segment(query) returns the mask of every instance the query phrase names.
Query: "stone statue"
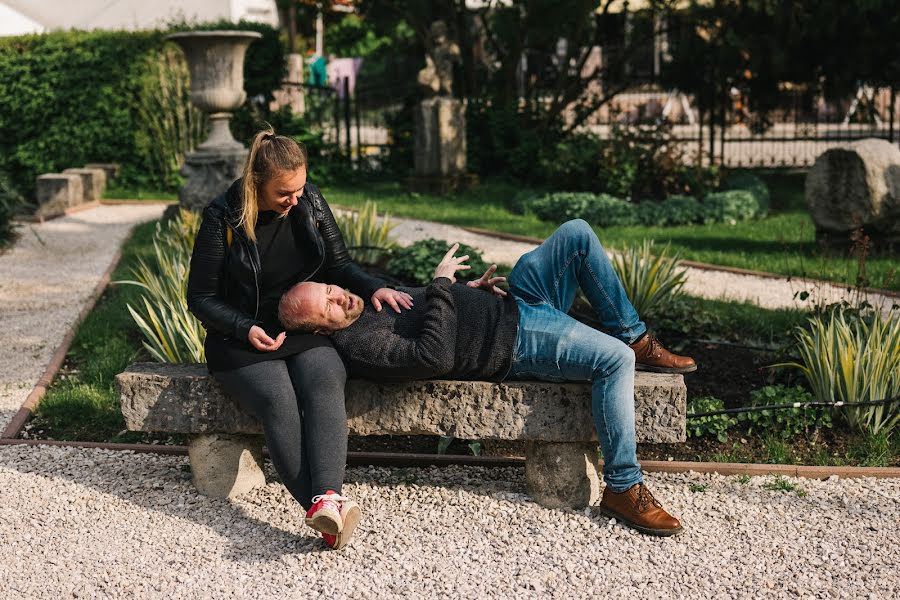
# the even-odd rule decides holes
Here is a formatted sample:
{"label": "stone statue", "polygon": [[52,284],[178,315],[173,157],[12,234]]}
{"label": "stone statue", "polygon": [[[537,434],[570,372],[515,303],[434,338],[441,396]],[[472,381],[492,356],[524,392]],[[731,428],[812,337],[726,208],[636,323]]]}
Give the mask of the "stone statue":
{"label": "stone statue", "polygon": [[453,70],[453,64],[460,62],[460,50],[458,44],[449,40],[447,36],[447,25],[439,19],[430,26],[430,39],[428,43],[428,52],[426,56],[426,66],[418,73],[418,82],[428,96],[452,96]]}

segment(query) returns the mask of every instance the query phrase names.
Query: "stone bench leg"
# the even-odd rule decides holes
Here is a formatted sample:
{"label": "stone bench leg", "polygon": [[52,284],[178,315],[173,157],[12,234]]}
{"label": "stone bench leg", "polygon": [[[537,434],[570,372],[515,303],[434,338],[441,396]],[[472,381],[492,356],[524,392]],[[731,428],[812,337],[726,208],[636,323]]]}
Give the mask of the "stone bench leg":
{"label": "stone bench leg", "polygon": [[193,482],[199,492],[204,495],[219,498],[231,498],[266,483],[262,465],[262,456],[263,436],[254,435],[201,434],[191,437],[188,448]]}
{"label": "stone bench leg", "polygon": [[596,468],[598,456],[596,443],[553,443],[528,441],[526,445],[526,459],[525,474],[528,494],[540,505],[550,508],[583,508],[598,501],[600,497],[600,483]]}

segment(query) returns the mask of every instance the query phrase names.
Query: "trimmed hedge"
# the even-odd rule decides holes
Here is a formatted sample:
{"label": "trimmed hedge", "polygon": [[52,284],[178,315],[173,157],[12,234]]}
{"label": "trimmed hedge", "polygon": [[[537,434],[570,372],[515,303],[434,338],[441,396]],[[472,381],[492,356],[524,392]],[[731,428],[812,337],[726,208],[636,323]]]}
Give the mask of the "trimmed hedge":
{"label": "trimmed hedge", "polygon": [[597,227],[634,226],[671,226],[691,224],[733,223],[763,216],[768,212],[768,189],[759,178],[749,174],[732,180],[731,185],[749,185],[751,189],[732,189],[707,194],[701,201],[689,196],[674,195],[660,202],[646,201],[638,204],[604,194],[578,193],[555,193],[546,195],[530,202],[529,207],[542,221],[561,222],[581,218]]}
{"label": "trimmed hedge", "polygon": [[[41,173],[54,172],[92,162],[116,162],[122,166],[118,182],[124,186],[174,187],[173,178],[153,167],[160,161],[151,156],[142,135],[138,104],[141,96],[146,94],[147,63],[162,51],[167,32],[157,31],[71,31],[0,38],[0,143],[0,168],[25,197],[33,197],[36,177]],[[260,94],[266,96],[280,84],[284,66],[283,51],[276,30],[266,25],[242,22],[176,26],[177,30],[214,28],[233,29],[244,28],[262,32],[264,37],[250,46],[247,53],[245,85],[249,96]]]}
{"label": "trimmed hedge", "polygon": [[93,162],[119,162],[125,176],[141,169],[144,158],[138,150],[134,131],[136,119],[133,105],[141,88],[141,68],[147,55],[162,48],[163,41],[161,32],[88,32],[73,31],[0,39],[0,109],[0,171],[6,172],[15,186],[27,197],[33,196],[36,178],[40,173],[55,172]]}

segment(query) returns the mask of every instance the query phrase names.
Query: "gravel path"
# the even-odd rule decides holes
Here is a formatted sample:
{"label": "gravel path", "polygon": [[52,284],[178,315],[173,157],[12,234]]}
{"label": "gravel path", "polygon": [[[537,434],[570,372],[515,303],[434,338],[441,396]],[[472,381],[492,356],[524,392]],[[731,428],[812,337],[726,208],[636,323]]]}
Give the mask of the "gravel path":
{"label": "gravel path", "polygon": [[[766,308],[810,308],[817,304],[838,302],[843,299],[852,300],[853,294],[845,287],[819,281],[805,281],[795,278],[774,278],[687,267],[687,282],[683,290],[690,295],[714,299],[724,299],[750,302]],[[393,233],[399,243],[405,246],[422,239],[430,238],[443,239],[449,242],[461,242],[481,250],[486,261],[513,266],[521,255],[533,249],[535,244],[506,240],[473,233],[459,227],[425,221],[391,218],[398,224]],[[872,306],[877,307],[886,314],[894,304],[900,305],[900,298],[868,293],[867,299]],[[795,293],[807,291],[810,295],[805,301],[795,297]]]}
{"label": "gravel path", "polygon": [[341,552],[325,551],[312,531],[303,525],[301,510],[269,470],[270,484],[229,501],[200,497],[190,484],[187,458],[72,448],[7,446],[0,448],[0,585],[3,597],[42,598],[224,598],[374,598],[385,597],[522,598],[560,597],[733,598],[794,597],[891,599],[900,596],[898,524],[900,520],[900,481],[867,479],[854,481],[785,479],[807,495],[764,489],[772,478],[754,478],[743,484],[738,478],[696,474],[650,475],[648,481],[658,496],[686,525],[684,534],[664,539],[644,537],[601,516],[538,507],[525,496],[522,470],[463,467],[432,469],[350,468],[344,492],[358,500],[365,514],[352,544]]}
{"label": "gravel path", "polygon": [[38,224],[26,223],[19,226],[20,236],[13,247],[0,255],[0,431],[10,421],[46,368],[54,352],[61,342],[123,242],[135,224],[159,218],[165,207],[159,204],[119,206],[105,205]]}

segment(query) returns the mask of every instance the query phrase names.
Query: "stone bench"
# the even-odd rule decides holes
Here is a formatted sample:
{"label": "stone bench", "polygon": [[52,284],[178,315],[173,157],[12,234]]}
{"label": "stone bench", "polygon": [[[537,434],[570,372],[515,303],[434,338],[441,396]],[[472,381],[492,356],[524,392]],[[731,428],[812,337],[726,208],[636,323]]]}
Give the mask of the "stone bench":
{"label": "stone bench", "polygon": [[[534,501],[549,507],[583,507],[599,499],[597,444],[590,407],[590,385],[573,383],[562,384],[532,381],[502,383],[434,380],[399,383],[350,380],[345,393],[350,435],[446,435],[466,439],[526,441],[526,486]],[[231,497],[265,483],[261,466],[263,440],[261,426],[221,390],[202,364],[180,365],[137,363],[115,377],[122,410],[128,430],[188,434],[193,481],[201,493],[218,497]],[[636,435],[638,442],[676,443],[685,441],[686,389],[681,375],[637,372],[635,377]]]}

